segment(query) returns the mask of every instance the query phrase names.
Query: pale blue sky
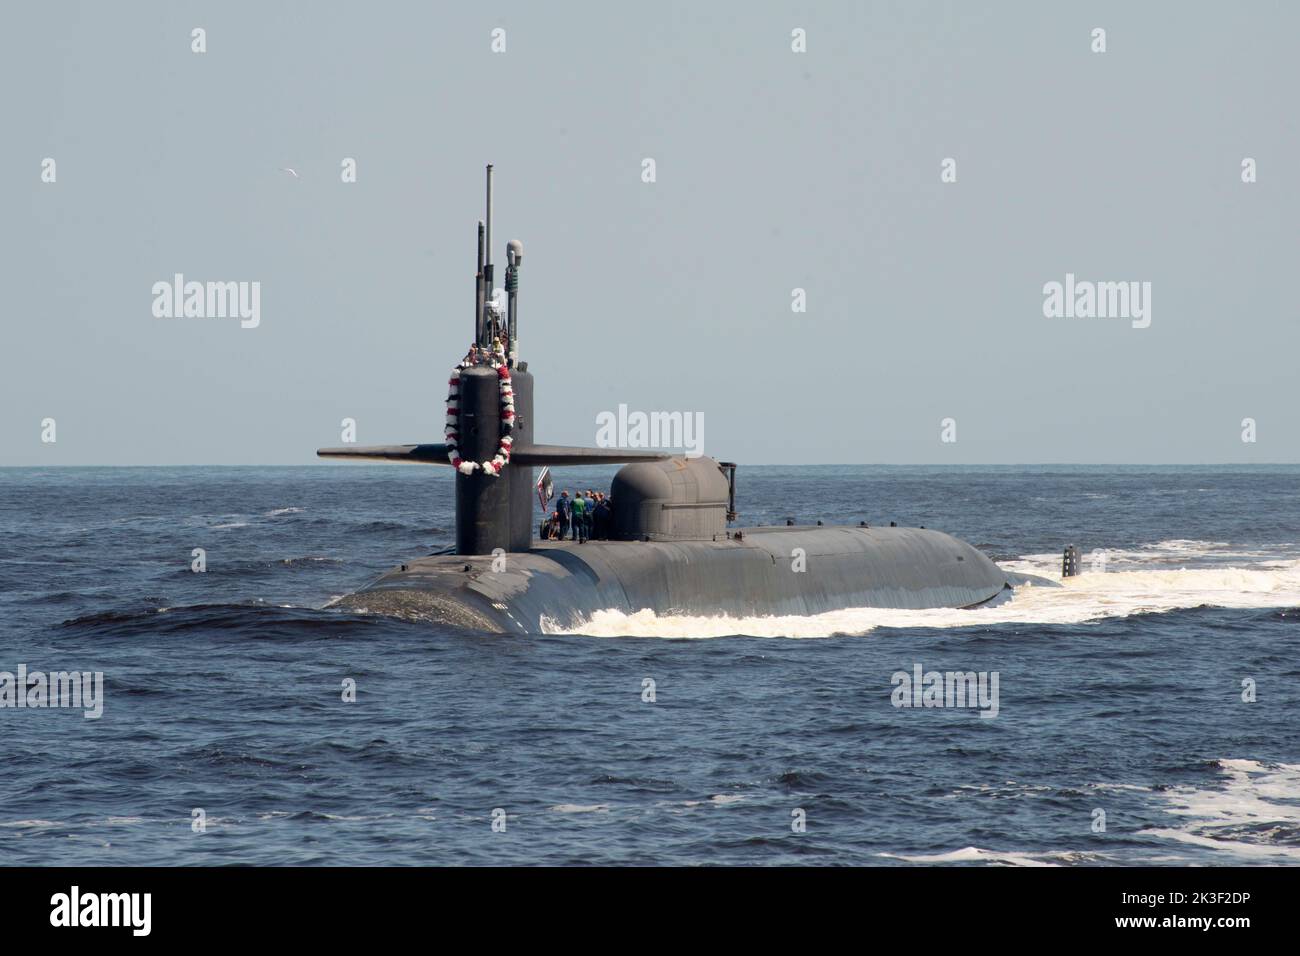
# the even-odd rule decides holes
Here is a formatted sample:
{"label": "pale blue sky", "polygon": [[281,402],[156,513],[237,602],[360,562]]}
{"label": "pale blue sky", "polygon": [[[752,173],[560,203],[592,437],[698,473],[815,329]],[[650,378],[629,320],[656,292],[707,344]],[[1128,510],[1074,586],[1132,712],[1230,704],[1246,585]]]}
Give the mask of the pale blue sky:
{"label": "pale blue sky", "polygon": [[[361,443],[440,441],[446,376],[472,332],[474,234],[485,162],[497,164],[496,260],[511,236],[524,241],[520,345],[537,378],[538,440],[592,445],[597,412],[618,408],[703,412],[707,454],[743,462],[1300,462],[1300,404],[1295,401],[1300,144],[1296,120],[1298,7],[1288,3],[494,3],[149,3],[8,5],[0,34],[4,145],[0,153],[0,249],[7,306],[0,355],[0,464],[305,463],[353,416]],[[1152,326],[1135,330],[1124,320],[1044,319],[1042,285],[1065,277],[1152,282]],[[150,286],[179,272],[191,279],[260,281],[262,321],[154,319]],[[208,53],[190,53],[191,28],[206,28]],[[940,419],[956,418],[958,442],[940,443]],[[357,159],[359,182],[340,183],[342,158]],[[957,183],[939,183],[940,161],[957,159]],[[1244,156],[1258,160],[1259,182],[1240,182]],[[1242,444],[1240,421],[1258,420],[1258,443]],[[807,289],[808,313],[790,311],[792,288]],[[39,441],[44,417],[57,419],[57,444]],[[1092,28],[1107,29],[1107,53],[1090,52]],[[42,158],[57,160],[57,183],[40,183]],[[808,53],[790,52],[793,28],[807,30]],[[658,182],[641,182],[642,158],[656,159]],[[506,53],[490,52],[492,28],[506,29]]]}

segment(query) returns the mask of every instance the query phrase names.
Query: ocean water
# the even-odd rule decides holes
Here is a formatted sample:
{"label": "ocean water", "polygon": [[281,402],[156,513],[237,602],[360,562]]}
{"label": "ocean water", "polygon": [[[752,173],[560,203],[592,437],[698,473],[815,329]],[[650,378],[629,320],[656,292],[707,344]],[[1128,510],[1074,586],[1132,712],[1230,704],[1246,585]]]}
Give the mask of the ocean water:
{"label": "ocean water", "polygon": [[[1088,571],[1061,588],[1023,588],[1003,606],[967,611],[847,611],[815,617],[740,620],[603,614],[573,632],[509,638],[341,612],[328,604],[400,561],[449,545],[453,527],[451,477],[445,469],[379,465],[274,468],[0,469],[0,670],[103,672],[103,716],[89,720],[77,709],[0,709],[6,780],[0,791],[0,864],[907,864],[1036,865],[1297,863],[1300,848],[1300,467],[742,468],[739,474],[741,524],[799,522],[919,524],[960,535],[1012,569],[1058,577],[1060,548],[1077,543]],[[998,710],[894,707],[893,674],[922,670],[998,673]],[[563,472],[568,487],[606,487],[612,469]],[[206,572],[192,572],[193,548],[205,549]],[[343,701],[344,681],[355,681],[356,701]]]}

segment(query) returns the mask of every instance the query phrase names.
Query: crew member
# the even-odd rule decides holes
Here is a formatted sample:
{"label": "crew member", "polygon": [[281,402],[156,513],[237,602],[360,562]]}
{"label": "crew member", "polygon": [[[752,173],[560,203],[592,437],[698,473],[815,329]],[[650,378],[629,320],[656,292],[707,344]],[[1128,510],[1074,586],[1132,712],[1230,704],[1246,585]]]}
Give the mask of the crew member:
{"label": "crew member", "polygon": [[567,489],[562,491],[560,497],[557,501],[557,508],[559,524],[559,539],[564,540],[567,536],[569,531],[572,511],[572,504],[569,498],[569,494]]}
{"label": "crew member", "polygon": [[571,540],[575,540],[581,543],[585,543],[587,536],[586,516],[587,504],[581,491],[577,491],[572,503],[572,522],[573,532]]}

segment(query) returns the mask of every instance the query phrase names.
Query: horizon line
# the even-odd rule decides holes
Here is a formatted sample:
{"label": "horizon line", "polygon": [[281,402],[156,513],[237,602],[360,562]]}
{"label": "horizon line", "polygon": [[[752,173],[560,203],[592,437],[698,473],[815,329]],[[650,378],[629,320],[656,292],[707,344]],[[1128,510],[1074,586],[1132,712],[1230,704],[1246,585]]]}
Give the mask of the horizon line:
{"label": "horizon line", "polygon": [[[770,462],[738,463],[738,467],[1054,467],[1257,467],[1300,466],[1298,461],[1237,462],[1232,461],[1172,462],[1115,461],[1093,462],[1087,461],[951,462]],[[332,461],[233,463],[210,462],[198,463],[174,463],[106,464],[100,463],[0,464],[0,469],[148,468],[269,468],[302,467],[322,468],[335,467],[390,467],[395,464],[409,467],[421,465],[437,470],[450,470],[450,466],[425,462],[379,461]],[[622,467],[611,464],[554,465],[552,468],[583,468]]]}

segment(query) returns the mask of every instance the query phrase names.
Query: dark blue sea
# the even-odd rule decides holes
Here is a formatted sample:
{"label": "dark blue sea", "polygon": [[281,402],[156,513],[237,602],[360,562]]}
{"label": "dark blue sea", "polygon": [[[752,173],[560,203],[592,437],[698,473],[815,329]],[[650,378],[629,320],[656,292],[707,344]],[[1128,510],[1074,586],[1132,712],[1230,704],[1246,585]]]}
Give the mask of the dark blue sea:
{"label": "dark blue sea", "polygon": [[[1013,569],[1057,577],[1062,546],[1079,545],[1086,571],[1062,588],[1025,588],[1000,608],[928,612],[847,611],[818,618],[721,620],[603,616],[574,632],[508,638],[333,610],[327,605],[401,561],[452,543],[452,480],[445,468],[385,467],[0,469],[0,670],[103,672],[102,716],[88,720],[77,708],[0,708],[5,779],[0,791],[0,862],[7,864],[707,864],[1036,865],[1296,863],[1300,846],[1300,467],[750,467],[739,471],[741,524],[897,522],[951,531]],[[998,673],[998,716],[968,707],[894,707],[892,674],[922,670]],[[560,479],[571,487],[606,487],[611,472],[571,470]],[[205,550],[206,572],[192,571],[194,548]]]}

